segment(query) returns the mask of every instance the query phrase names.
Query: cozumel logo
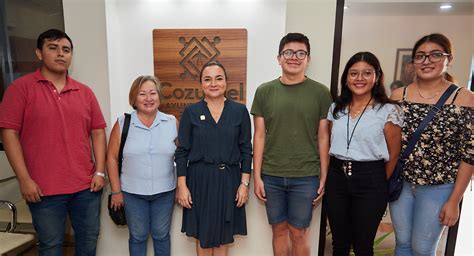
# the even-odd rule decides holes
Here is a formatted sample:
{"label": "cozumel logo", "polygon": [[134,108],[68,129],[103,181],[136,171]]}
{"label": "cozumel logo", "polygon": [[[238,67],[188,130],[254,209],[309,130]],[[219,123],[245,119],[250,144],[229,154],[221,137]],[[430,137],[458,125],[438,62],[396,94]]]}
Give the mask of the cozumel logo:
{"label": "cozumel logo", "polygon": [[192,37],[187,43],[185,37],[179,37],[179,42],[184,45],[179,54],[184,57],[179,64],[184,71],[180,75],[180,80],[185,80],[189,76],[195,80],[199,80],[200,71],[203,65],[212,60],[216,58],[220,55],[220,51],[215,46],[220,43],[221,39],[218,36],[214,37],[212,43],[207,37],[203,37],[200,41],[196,37]]}

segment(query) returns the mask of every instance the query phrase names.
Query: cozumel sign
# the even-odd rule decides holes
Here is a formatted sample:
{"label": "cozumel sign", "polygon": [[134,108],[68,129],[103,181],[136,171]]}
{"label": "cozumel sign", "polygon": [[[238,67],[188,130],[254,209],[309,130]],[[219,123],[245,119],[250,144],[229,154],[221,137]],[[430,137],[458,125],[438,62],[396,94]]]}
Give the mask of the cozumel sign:
{"label": "cozumel sign", "polygon": [[200,70],[208,61],[216,59],[222,63],[226,69],[228,78],[227,83],[226,97],[245,104],[246,100],[247,35],[246,29],[154,29],[153,35],[154,71],[161,83],[163,92],[164,99],[160,107],[163,112],[173,114],[179,118],[185,107],[202,99],[203,94],[199,79]]}

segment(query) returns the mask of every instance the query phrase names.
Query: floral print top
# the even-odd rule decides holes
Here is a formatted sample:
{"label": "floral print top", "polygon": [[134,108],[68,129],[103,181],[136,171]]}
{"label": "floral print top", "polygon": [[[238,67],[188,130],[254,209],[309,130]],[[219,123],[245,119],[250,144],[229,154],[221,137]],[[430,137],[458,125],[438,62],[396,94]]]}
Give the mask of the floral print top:
{"label": "floral print top", "polygon": [[[416,144],[414,149],[405,161],[402,176],[404,180],[412,184],[425,185],[432,185],[454,183],[456,178],[460,161],[463,161],[469,164],[474,164],[474,136],[472,124],[473,108],[458,106],[452,104],[445,104],[426,127]],[[414,132],[430,110],[434,105],[430,104],[410,102],[403,100],[402,104],[405,120],[404,126],[402,128],[402,154],[405,149]]]}

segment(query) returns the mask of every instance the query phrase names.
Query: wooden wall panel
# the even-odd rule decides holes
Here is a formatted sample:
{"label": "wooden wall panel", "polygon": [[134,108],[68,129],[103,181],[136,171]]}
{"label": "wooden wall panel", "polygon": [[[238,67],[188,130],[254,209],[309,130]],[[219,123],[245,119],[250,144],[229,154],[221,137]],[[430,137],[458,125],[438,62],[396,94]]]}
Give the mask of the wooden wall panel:
{"label": "wooden wall panel", "polygon": [[199,74],[202,66],[212,59],[216,59],[222,63],[226,69],[228,78],[226,96],[231,99],[246,104],[246,80],[247,58],[247,29],[154,29],[153,35],[154,72],[162,84],[163,94],[165,98],[160,107],[161,111],[172,114],[179,118],[185,107],[185,106],[196,102],[203,97],[201,86],[199,82]]}

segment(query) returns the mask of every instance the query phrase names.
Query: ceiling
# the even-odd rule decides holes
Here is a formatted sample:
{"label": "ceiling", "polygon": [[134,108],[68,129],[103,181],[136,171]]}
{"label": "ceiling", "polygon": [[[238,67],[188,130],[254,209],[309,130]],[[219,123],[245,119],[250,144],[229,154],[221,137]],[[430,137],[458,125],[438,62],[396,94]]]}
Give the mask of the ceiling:
{"label": "ceiling", "polygon": [[[344,12],[344,16],[366,16],[364,15],[373,16],[420,16],[443,15],[474,15],[474,0],[455,1],[451,0],[439,1],[426,1],[418,0],[420,1],[398,0],[381,0],[377,1],[373,0],[346,0],[345,5],[349,7]],[[439,9],[440,5],[447,2],[451,3],[453,7],[451,9],[445,10]]]}

